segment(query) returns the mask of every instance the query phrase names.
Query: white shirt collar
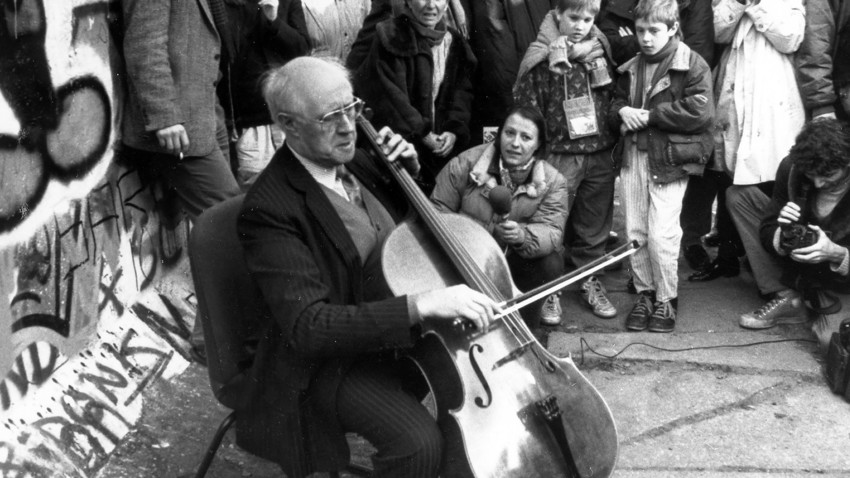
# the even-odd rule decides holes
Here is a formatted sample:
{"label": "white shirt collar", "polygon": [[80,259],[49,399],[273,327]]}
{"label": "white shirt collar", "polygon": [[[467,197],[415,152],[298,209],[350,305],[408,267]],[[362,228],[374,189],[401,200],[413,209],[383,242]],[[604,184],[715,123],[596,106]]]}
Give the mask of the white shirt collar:
{"label": "white shirt collar", "polygon": [[290,148],[290,150],[296,158],[305,168],[312,177],[321,185],[335,192],[348,201],[351,199],[348,194],[339,175],[339,166],[330,168],[323,167],[308,159]]}
{"label": "white shirt collar", "polygon": [[291,148],[289,148],[295,157],[305,168],[312,177],[320,184],[325,186],[330,189],[335,190],[335,188],[337,177],[337,168],[335,167],[329,168],[323,167],[306,158]]}

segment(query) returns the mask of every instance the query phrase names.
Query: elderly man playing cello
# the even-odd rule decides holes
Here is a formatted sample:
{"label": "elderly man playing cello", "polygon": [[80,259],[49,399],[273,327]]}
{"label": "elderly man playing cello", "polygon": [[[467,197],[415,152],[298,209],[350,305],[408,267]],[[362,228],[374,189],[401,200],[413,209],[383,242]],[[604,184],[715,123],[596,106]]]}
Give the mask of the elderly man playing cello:
{"label": "elderly man playing cello", "polygon": [[[433,477],[438,475],[442,452],[442,437],[435,421],[419,401],[426,389],[419,373],[403,367],[396,351],[414,344],[422,319],[453,321],[460,316],[484,331],[501,309],[492,299],[463,285],[394,298],[387,290],[378,267],[378,252],[383,239],[404,213],[403,195],[391,189],[388,169],[376,158],[356,148],[355,120],[362,110],[362,102],[354,97],[346,69],[330,60],[301,56],[269,74],[263,90],[273,118],[286,134],[286,141],[246,196],[238,227],[247,264],[264,297],[271,319],[262,332],[253,369],[258,384],[250,408],[253,423],[264,425],[251,430],[253,445],[262,444],[264,457],[280,463],[289,478],[344,468],[349,458],[344,432],[356,432],[378,448],[373,460],[375,477]],[[385,127],[378,134],[378,142],[390,161],[401,160],[410,171],[419,170],[415,148]]]}

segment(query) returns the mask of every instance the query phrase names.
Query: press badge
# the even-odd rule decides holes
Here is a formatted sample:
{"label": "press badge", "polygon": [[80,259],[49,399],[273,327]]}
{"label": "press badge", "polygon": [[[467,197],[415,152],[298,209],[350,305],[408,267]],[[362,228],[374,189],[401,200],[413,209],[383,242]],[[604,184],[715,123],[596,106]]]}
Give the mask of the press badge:
{"label": "press badge", "polygon": [[591,97],[587,96],[582,96],[577,98],[567,99],[563,102],[564,111],[566,115],[569,135],[571,140],[599,134],[596,112],[594,103]]}
{"label": "press badge", "polygon": [[590,94],[591,90],[588,82],[588,95],[574,98],[569,98],[566,81],[566,74],[565,76],[565,92],[567,99],[562,103],[567,121],[568,131],[570,139],[576,139],[599,134],[599,129],[594,102]]}

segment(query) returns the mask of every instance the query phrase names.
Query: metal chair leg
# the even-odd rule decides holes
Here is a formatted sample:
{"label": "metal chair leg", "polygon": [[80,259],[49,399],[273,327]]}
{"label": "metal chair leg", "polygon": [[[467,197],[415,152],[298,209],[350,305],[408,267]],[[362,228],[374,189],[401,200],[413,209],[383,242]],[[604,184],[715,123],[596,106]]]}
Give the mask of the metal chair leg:
{"label": "metal chair leg", "polygon": [[[222,421],[212,439],[207,449],[204,457],[197,469],[194,478],[204,478],[217,452],[226,433],[235,421],[235,411],[231,411]],[[346,468],[346,471],[356,476],[363,477],[369,477],[372,471],[371,468],[349,463]],[[329,478],[339,478],[339,472],[329,472]],[[182,475],[181,478],[187,478],[193,475]]]}
{"label": "metal chair leg", "polygon": [[231,411],[231,413],[226,416],[218,428],[208,447],[205,455],[195,474],[195,478],[204,478],[221,443],[225,434],[235,421],[235,411]]}
{"label": "metal chair leg", "polygon": [[346,468],[347,471],[359,477],[369,477],[373,470],[369,467],[358,465],[353,463],[349,463]]}

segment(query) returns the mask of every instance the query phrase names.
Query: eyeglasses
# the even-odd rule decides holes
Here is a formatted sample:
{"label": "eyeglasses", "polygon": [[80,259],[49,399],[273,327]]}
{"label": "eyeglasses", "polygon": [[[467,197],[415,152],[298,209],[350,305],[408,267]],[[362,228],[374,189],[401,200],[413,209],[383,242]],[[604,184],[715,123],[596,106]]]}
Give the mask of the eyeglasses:
{"label": "eyeglasses", "polygon": [[299,117],[310,122],[318,123],[321,128],[326,131],[332,130],[342,124],[343,119],[353,122],[362,114],[365,103],[360,99],[356,97],[351,103],[335,110],[328,112],[318,119],[307,118],[300,115],[288,113],[281,113]]}

